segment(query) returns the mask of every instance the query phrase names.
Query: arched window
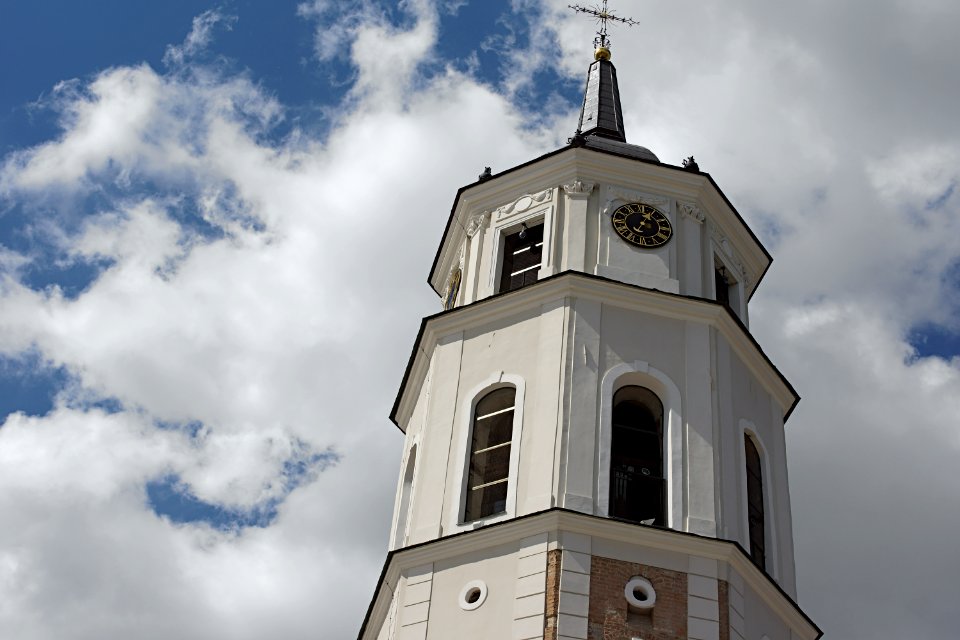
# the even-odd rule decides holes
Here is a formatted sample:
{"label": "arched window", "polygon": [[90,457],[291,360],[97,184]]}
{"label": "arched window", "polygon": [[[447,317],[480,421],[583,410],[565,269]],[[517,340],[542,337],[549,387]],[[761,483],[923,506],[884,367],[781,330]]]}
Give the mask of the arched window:
{"label": "arched window", "polygon": [[666,522],[666,486],[663,459],[663,403],[650,389],[638,386],[627,386],[619,389],[613,397],[610,479],[610,517],[664,526]]}
{"label": "arched window", "polygon": [[765,569],[765,519],[761,457],[755,443],[750,436],[745,434],[744,439],[747,489],[747,498],[749,541],[749,554],[754,563],[761,569]]}
{"label": "arched window", "polygon": [[514,410],[516,391],[513,387],[503,387],[490,392],[477,402],[472,425],[466,500],[463,521],[468,522],[506,511],[509,478],[511,445],[514,421]]}
{"label": "arched window", "polygon": [[394,548],[400,548],[403,544],[406,538],[406,532],[409,514],[411,496],[415,469],[416,467],[417,445],[413,445],[409,454],[406,467],[403,478],[400,499],[398,509],[398,518],[395,536]]}

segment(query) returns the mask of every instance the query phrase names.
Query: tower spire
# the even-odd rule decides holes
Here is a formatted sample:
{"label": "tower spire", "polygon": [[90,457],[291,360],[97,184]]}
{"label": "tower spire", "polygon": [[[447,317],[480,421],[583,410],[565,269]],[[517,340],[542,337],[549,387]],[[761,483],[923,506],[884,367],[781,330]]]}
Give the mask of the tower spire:
{"label": "tower spire", "polygon": [[593,16],[600,27],[594,40],[594,44],[596,48],[595,57],[598,61],[603,55],[608,61],[610,58],[610,41],[607,30],[608,21],[619,22],[631,26],[639,23],[631,18],[625,18],[619,17],[608,10],[608,0],[603,0],[602,6],[585,7],[581,5],[567,5],[576,12]]}
{"label": "tower spire", "polygon": [[568,5],[573,11],[594,17],[600,26],[594,39],[595,51],[595,60],[589,67],[584,99],[577,130],[573,140],[582,140],[584,136],[595,135],[626,143],[616,70],[611,61],[610,42],[607,29],[610,21],[632,26],[639,23],[631,18],[622,18],[615,15],[608,10],[607,0],[603,0],[602,6],[586,7],[579,5]]}

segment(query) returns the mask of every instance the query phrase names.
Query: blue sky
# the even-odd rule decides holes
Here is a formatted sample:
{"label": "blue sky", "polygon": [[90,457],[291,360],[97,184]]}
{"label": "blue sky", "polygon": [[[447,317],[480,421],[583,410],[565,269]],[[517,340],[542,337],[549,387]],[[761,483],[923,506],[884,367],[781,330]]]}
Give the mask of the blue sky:
{"label": "blue sky", "polygon": [[[0,597],[0,635],[29,639],[99,637],[312,637],[322,624],[333,638],[354,637],[383,560],[403,440],[386,418],[421,318],[439,309],[425,279],[456,190],[491,165],[498,172],[559,147],[574,130],[594,25],[555,2],[538,1],[276,2],[43,2],[0,7],[0,366]],[[947,637],[953,632],[953,606],[945,599],[960,568],[951,532],[959,526],[956,419],[960,412],[960,197],[960,127],[955,116],[960,55],[954,32],[960,9],[947,0],[909,4],[888,0],[779,6],[742,0],[716,5],[620,0],[617,8],[642,24],[612,32],[628,138],[674,164],[693,153],[775,256],[774,264],[751,304],[751,331],[804,398],[787,426],[800,602],[832,638]],[[905,612],[890,585],[890,558],[906,539],[914,542],[910,555],[893,563],[899,583],[915,586],[919,604]],[[910,462],[910,482],[890,482],[889,461]],[[890,504],[902,505],[909,517],[890,518]]]}
{"label": "blue sky", "polygon": [[[8,63],[0,67],[0,140],[6,153],[37,144],[59,136],[58,114],[49,103],[52,90],[62,81],[85,80],[110,67],[146,64],[161,71],[168,66],[163,57],[169,44],[179,42],[199,9],[196,2],[135,3],[99,0],[91,5],[66,2],[18,3],[5,7],[0,29],[0,54]],[[277,98],[288,112],[287,122],[267,131],[269,137],[278,141],[295,125],[322,132],[328,124],[323,111],[344,98],[353,72],[345,53],[318,65],[313,62],[313,25],[296,13],[299,2],[268,3],[248,1],[213,5],[228,17],[216,34],[216,48],[201,56],[224,73],[242,74],[252,78],[263,91]],[[43,237],[31,233],[33,212],[24,212],[21,203],[7,201],[4,206],[0,236],[4,245],[26,253],[41,252],[21,276],[35,290],[57,284],[69,298],[81,293],[108,263],[101,261],[66,261]],[[3,416],[16,410],[41,416],[51,408],[54,395],[68,376],[63,368],[49,367],[36,352],[5,361],[0,383]],[[495,82],[498,66],[496,58],[483,50],[477,36],[487,37],[503,30],[504,8],[493,3],[475,3],[445,16],[449,27],[440,43],[444,59],[457,60],[476,54],[481,75]],[[95,209],[99,203],[95,193],[81,207]],[[467,21],[483,30],[463,27]]]}

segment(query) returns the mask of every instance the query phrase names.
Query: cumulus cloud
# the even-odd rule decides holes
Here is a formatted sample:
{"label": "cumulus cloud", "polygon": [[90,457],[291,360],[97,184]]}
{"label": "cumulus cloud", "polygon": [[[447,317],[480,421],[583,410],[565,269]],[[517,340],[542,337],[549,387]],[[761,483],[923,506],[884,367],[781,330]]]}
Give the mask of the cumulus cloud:
{"label": "cumulus cloud", "polygon": [[[13,359],[29,352],[70,379],[47,416],[12,414],[0,431],[0,566],[0,634],[28,638],[113,637],[317,637],[355,636],[384,556],[401,440],[385,419],[420,317],[439,308],[423,281],[456,189],[488,166],[504,169],[556,148],[575,128],[576,107],[531,83],[532,74],[555,67],[559,83],[580,84],[591,57],[592,24],[549,2],[515,2],[509,19],[530,37],[487,41],[504,64],[497,83],[476,79],[477,65],[435,60],[443,18],[456,13],[459,3],[404,2],[392,13],[372,1],[349,7],[316,0],[300,5],[300,16],[314,24],[318,64],[349,63],[350,88],[322,138],[289,126],[286,107],[247,74],[228,75],[197,62],[215,32],[234,20],[217,10],[199,15],[184,43],[167,49],[165,73],[143,64],[110,68],[89,79],[63,82],[49,98],[62,130],[52,140],[7,154],[0,170],[0,197],[54,246],[54,254],[0,249],[0,355]],[[949,592],[957,567],[949,536],[960,512],[956,482],[947,473],[960,445],[954,435],[960,384],[956,357],[918,357],[907,336],[919,322],[946,322],[944,307],[958,295],[948,274],[958,260],[956,62],[951,3],[861,2],[785,6],[746,1],[716,7],[684,1],[658,4],[625,2],[618,12],[640,18],[642,25],[613,35],[629,139],[672,163],[695,153],[777,258],[751,306],[752,328],[764,348],[805,398],[787,425],[801,602],[831,636],[951,635],[952,616],[937,595]],[[151,510],[148,484],[168,477],[196,500],[244,512],[275,505],[277,516],[263,526],[222,529],[199,522],[179,524]],[[30,283],[23,274],[47,260],[97,266],[80,293]],[[892,621],[890,571],[907,583],[928,585],[906,615]]]}
{"label": "cumulus cloud", "polygon": [[[55,192],[65,213],[97,196],[97,207],[71,226],[50,220],[58,261],[99,266],[91,282],[76,296],[56,286],[33,287],[14,269],[4,271],[0,312],[0,352],[8,357],[36,351],[45,365],[64,369],[72,382],[45,417],[10,416],[0,430],[0,450],[23,457],[5,460],[3,511],[21,514],[5,540],[0,584],[5,602],[0,629],[21,629],[21,637],[112,637],[131,632],[113,612],[127,611],[140,637],[260,637],[268,633],[304,638],[322,624],[336,638],[355,632],[383,558],[400,437],[385,418],[407,353],[397,331],[412,335],[419,319],[438,304],[422,280],[453,192],[410,179],[413,165],[448,187],[473,180],[484,162],[507,166],[541,151],[549,131],[513,131],[523,124],[499,94],[450,69],[429,78],[416,72],[436,40],[436,11],[426,3],[412,3],[407,26],[390,25],[380,15],[351,32],[357,77],[348,112],[323,140],[274,133],[285,110],[244,75],[228,76],[188,61],[166,74],[144,65],[107,69],[89,81],[69,82],[51,99],[63,129],[55,139],[7,156],[0,177],[3,198],[38,218]],[[227,510],[277,509],[267,526],[222,531],[200,522],[179,524],[152,512],[147,486],[163,480],[188,497]],[[180,52],[202,46],[214,21],[205,13]],[[445,132],[459,129],[465,118],[477,124],[452,147]],[[491,129],[507,133],[497,150],[487,146]],[[402,241],[385,230],[424,229]],[[11,264],[49,258],[16,255]],[[384,46],[395,64],[384,64]]]}

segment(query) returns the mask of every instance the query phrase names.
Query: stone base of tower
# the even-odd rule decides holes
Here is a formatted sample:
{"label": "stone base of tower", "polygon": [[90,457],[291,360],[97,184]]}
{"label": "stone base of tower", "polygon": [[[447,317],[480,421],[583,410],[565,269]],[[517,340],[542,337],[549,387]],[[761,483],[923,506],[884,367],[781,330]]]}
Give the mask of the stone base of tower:
{"label": "stone base of tower", "polygon": [[816,640],[822,633],[772,579],[753,565],[741,547],[731,542],[554,509],[396,551],[390,554],[359,636],[360,640],[535,640],[685,640]]}

